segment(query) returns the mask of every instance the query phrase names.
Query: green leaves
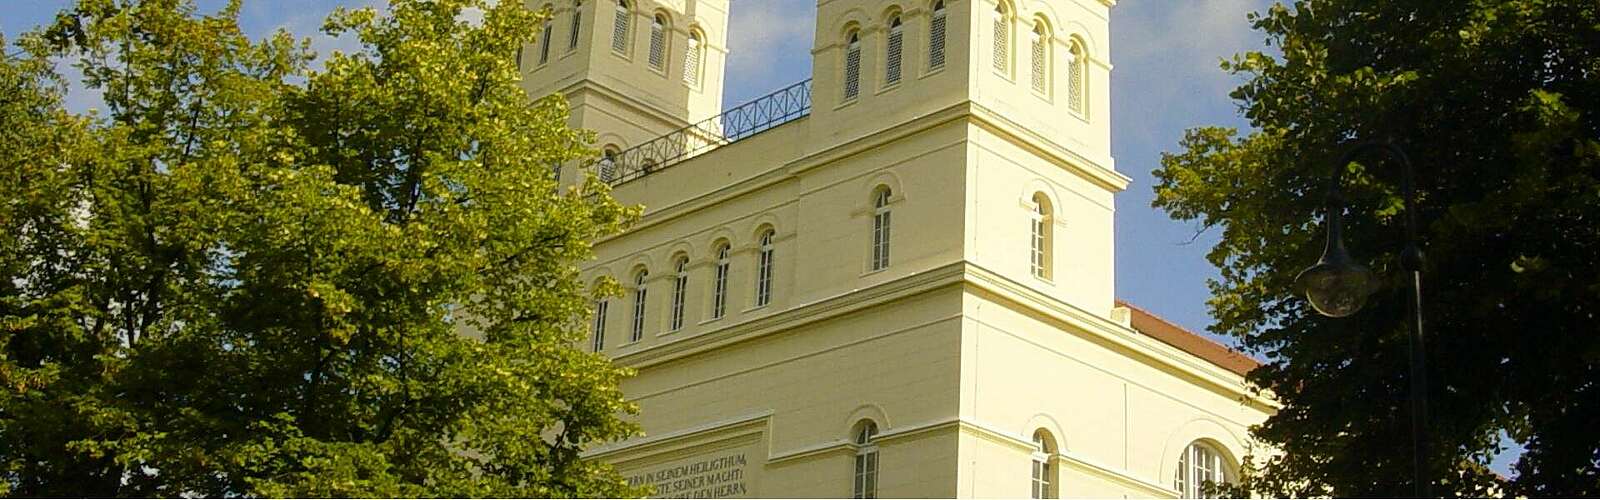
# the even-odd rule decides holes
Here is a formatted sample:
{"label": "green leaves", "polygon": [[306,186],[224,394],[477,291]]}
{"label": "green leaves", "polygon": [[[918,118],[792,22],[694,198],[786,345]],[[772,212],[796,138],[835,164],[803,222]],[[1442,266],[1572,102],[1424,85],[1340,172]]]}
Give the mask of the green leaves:
{"label": "green leaves", "polygon": [[[1302,0],[1250,16],[1251,21],[1282,54],[1245,53],[1223,65],[1248,79],[1232,93],[1255,130],[1246,135],[1211,127],[1192,130],[1156,172],[1156,206],[1179,218],[1224,231],[1209,257],[1222,274],[1212,285],[1213,331],[1234,336],[1244,348],[1272,361],[1250,377],[1286,407],[1253,432],[1256,438],[1284,453],[1260,457],[1247,467],[1246,489],[1263,496],[1396,496],[1410,491],[1409,441],[1404,317],[1408,292],[1397,259],[1403,244],[1402,215],[1409,210],[1423,225],[1425,280],[1434,453],[1429,459],[1438,494],[1474,496],[1509,493],[1537,496],[1592,496],[1600,493],[1600,439],[1592,430],[1600,402],[1594,318],[1600,306],[1600,231],[1593,222],[1600,213],[1600,88],[1593,83],[1600,66],[1600,3],[1535,0],[1464,2],[1341,0]],[[1390,283],[1355,317],[1334,321],[1314,315],[1291,287],[1292,278],[1321,252],[1323,195],[1331,168],[1345,168],[1347,245]],[[1351,141],[1387,139],[1406,149],[1417,168],[1418,204],[1406,207],[1398,193],[1399,171],[1393,163],[1370,157],[1349,165],[1332,165]],[[1513,479],[1501,480],[1485,468],[1506,431],[1526,448]]]}
{"label": "green leaves", "polygon": [[[8,151],[0,189],[0,231],[19,236],[0,249],[0,488],[19,496],[627,496],[636,494],[607,465],[582,461],[578,450],[638,431],[620,418],[635,410],[615,386],[628,372],[577,348],[591,296],[576,275],[593,239],[620,230],[638,213],[611,200],[598,180],[561,194],[548,166],[588,156],[588,134],[566,128],[566,105],[557,97],[529,100],[515,65],[516,48],[534,37],[541,18],[516,2],[396,0],[384,17],[369,9],[334,12],[325,28],[357,35],[364,50],[331,56],[321,72],[308,69],[307,43],[282,33],[264,40],[247,40],[237,27],[238,3],[205,17],[184,0],[83,0],[49,28],[19,41],[23,53],[0,66],[0,145]],[[89,85],[106,93],[107,114],[86,119],[63,112],[49,57],[76,57]],[[465,21],[469,10],[483,13],[481,22]]]}

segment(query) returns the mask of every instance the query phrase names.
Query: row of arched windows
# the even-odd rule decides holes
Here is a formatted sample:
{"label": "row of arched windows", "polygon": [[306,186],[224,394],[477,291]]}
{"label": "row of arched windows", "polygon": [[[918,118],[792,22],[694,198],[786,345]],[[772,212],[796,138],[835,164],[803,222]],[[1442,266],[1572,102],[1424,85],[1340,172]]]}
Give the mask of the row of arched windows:
{"label": "row of arched windows", "polygon": [[[901,13],[895,11],[885,19],[884,61],[882,83],[885,88],[901,83],[904,73],[905,23]],[[864,60],[862,52],[862,30],[857,26],[851,26],[845,31],[844,42],[845,50],[843,64],[843,101],[850,101],[859,96],[861,89],[862,64]],[[930,16],[926,34],[927,38],[926,71],[932,72],[942,68],[946,59],[948,11],[943,0],[935,0],[930,9]]]}
{"label": "row of arched windows", "polygon": [[[765,306],[772,302],[776,264],[776,231],[769,226],[760,231],[754,265],[755,271],[755,285],[752,295],[755,308]],[[728,283],[732,264],[732,245],[726,240],[720,240],[713,245],[715,258],[708,319],[719,319],[725,316],[729,299]],[[668,332],[680,330],[685,324],[688,289],[691,285],[690,262],[686,254],[678,253],[672,260],[672,285],[668,314]],[[629,343],[642,341],[648,327],[649,269],[641,265],[632,273],[631,312]],[[591,328],[592,348],[597,353],[606,347],[606,327],[610,298],[596,300]]]}
{"label": "row of arched windows", "polygon": [[[649,46],[646,59],[651,69],[667,75],[671,38],[671,14],[664,10],[652,15],[649,34]],[[631,56],[634,7],[628,0],[615,0],[611,40],[611,48],[614,53],[625,58]],[[685,84],[698,86],[702,78],[705,44],[705,36],[699,28],[691,27],[688,31],[687,39],[682,58],[682,77]],[[573,0],[567,41],[567,51],[575,50],[581,41],[583,0]],[[545,19],[540,36],[537,63],[543,65],[549,61],[555,39],[555,18]],[[552,5],[546,4],[545,11],[551,11]]]}
{"label": "row of arched windows", "polygon": [[[1050,21],[1041,15],[1034,18],[1028,32],[1028,79],[1031,89],[1037,94],[1049,99],[1053,95],[1053,42]],[[1088,107],[1087,65],[1088,53],[1082,40],[1075,36],[1069,38],[1066,74],[1066,99],[1069,110],[1081,116],[1086,116]],[[1014,9],[1006,1],[1000,0],[991,14],[993,49],[991,55],[992,68],[1006,77],[1011,77],[1013,56],[1013,25],[1017,22]]]}
{"label": "row of arched windows", "polygon": [[[1235,476],[1222,454],[1212,445],[1202,441],[1194,441],[1184,448],[1178,460],[1174,489],[1178,491],[1180,498],[1216,498],[1216,487],[1233,481]],[[878,472],[880,468],[878,441],[879,427],[872,419],[863,419],[855,424],[851,431],[851,444],[854,448],[852,497],[860,499],[877,498]],[[1031,437],[1030,483],[1031,499],[1060,499],[1058,453],[1054,439],[1048,430],[1040,428]]]}

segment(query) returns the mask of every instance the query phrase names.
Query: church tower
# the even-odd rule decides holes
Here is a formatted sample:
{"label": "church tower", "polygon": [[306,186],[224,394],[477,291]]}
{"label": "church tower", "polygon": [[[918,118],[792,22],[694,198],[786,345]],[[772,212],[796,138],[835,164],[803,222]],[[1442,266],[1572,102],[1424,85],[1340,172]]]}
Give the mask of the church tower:
{"label": "church tower", "polygon": [[[526,90],[536,97],[561,92],[568,99],[571,111],[570,126],[598,132],[596,147],[606,151],[620,151],[683,128],[721,112],[730,0],[525,0],[531,9],[549,9],[555,15],[547,20],[535,43],[523,48],[520,60]],[[577,179],[571,168],[562,178],[569,183]]]}
{"label": "church tower", "polygon": [[1129,186],[1110,155],[1109,0],[817,0],[811,79],[727,110],[719,110],[728,0],[584,0],[555,19],[557,41],[566,22],[582,28],[570,57],[536,46],[523,56],[531,92],[565,92],[574,104],[573,122],[622,150],[591,166],[620,202],[645,206],[643,217],[626,232],[599,240],[581,275],[589,283],[619,282],[624,294],[595,301],[584,347],[638,371],[621,389],[637,405],[644,436],[587,451],[585,457],[614,464],[632,484],[654,486],[656,497],[737,498],[764,497],[1184,497],[1202,494],[1201,484],[1233,481],[1246,448],[1247,428],[1270,415],[1275,403],[1248,390],[1244,376],[1257,363],[1114,298],[1114,195]]}

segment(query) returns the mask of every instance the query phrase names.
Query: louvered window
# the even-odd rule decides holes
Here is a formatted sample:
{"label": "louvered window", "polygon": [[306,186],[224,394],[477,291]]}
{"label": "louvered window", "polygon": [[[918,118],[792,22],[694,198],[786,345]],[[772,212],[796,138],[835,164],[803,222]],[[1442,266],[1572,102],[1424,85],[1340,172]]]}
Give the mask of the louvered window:
{"label": "louvered window", "polygon": [[859,96],[860,86],[861,47],[858,32],[853,32],[849,35],[845,58],[844,79],[844,100],[851,100]]}
{"label": "louvered window", "polygon": [[947,15],[943,0],[935,3],[932,18],[930,23],[929,42],[929,66],[930,70],[938,69],[944,67],[946,56],[946,37]]}
{"label": "louvered window", "polygon": [[774,240],[775,232],[769,229],[760,237],[760,251],[758,259],[758,274],[756,296],[756,306],[764,306],[770,303],[772,294],[774,259],[775,254]]}
{"label": "louvered window", "polygon": [[727,300],[727,284],[731,265],[730,246],[725,243],[718,247],[711,317],[715,319],[723,317],[725,313]]}
{"label": "louvered window", "polygon": [[659,70],[663,70],[665,62],[666,42],[666,29],[665,20],[660,16],[656,16],[651,24],[650,43],[648,58],[649,65],[653,68]]}
{"label": "louvered window", "polygon": [[596,302],[592,328],[592,351],[599,352],[604,349],[606,322],[609,300],[600,300]]}
{"label": "louvered window", "polygon": [[635,283],[633,319],[631,333],[631,342],[637,342],[642,340],[645,324],[646,314],[647,294],[646,281],[649,274],[645,271],[640,271],[636,276]]}
{"label": "louvered window", "polygon": [[615,53],[626,55],[628,52],[628,39],[630,34],[631,24],[631,13],[627,2],[618,0],[616,8],[612,38],[612,49]]}
{"label": "louvered window", "polygon": [[582,24],[582,0],[574,2],[572,21],[570,25],[569,45],[567,49],[571,50],[576,49],[579,43]]}
{"label": "louvered window", "polygon": [[672,300],[671,323],[670,331],[676,331],[683,327],[686,292],[689,277],[687,257],[680,257],[676,266],[677,275],[675,280]]}
{"label": "louvered window", "polygon": [[1034,92],[1047,93],[1048,76],[1049,72],[1048,57],[1048,35],[1046,27],[1042,22],[1035,26],[1031,50],[1031,82]]}
{"label": "louvered window", "polygon": [[699,33],[691,33],[688,39],[685,55],[683,79],[685,83],[692,85],[698,85],[701,71],[702,50],[702,42]]}
{"label": "louvered window", "polygon": [[872,270],[882,270],[889,266],[891,223],[891,213],[890,209],[891,191],[886,187],[879,190],[874,199],[873,239],[872,252]]}
{"label": "louvered window", "polygon": [[903,26],[899,16],[892,18],[886,46],[885,86],[900,83],[902,72]]}
{"label": "louvered window", "polygon": [[1081,44],[1074,42],[1070,48],[1071,54],[1068,70],[1068,94],[1069,110],[1081,114],[1086,113],[1086,55]]}
{"label": "louvered window", "polygon": [[539,64],[544,64],[548,62],[553,38],[553,28],[554,24],[552,19],[547,18],[542,26],[540,55],[539,58]]}
{"label": "louvered window", "polygon": [[1008,13],[1002,3],[994,12],[993,31],[993,64],[995,69],[1004,72],[1009,71],[1009,43],[1010,39]]}

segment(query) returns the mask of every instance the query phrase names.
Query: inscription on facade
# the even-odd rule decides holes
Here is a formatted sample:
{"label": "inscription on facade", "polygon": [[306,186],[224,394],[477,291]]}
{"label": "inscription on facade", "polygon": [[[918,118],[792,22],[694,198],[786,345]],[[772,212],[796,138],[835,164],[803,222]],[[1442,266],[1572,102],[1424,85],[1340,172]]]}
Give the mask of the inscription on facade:
{"label": "inscription on facade", "polygon": [[743,497],[748,494],[747,475],[747,461],[745,452],[731,452],[699,460],[660,467],[631,475],[628,480],[631,486],[654,485],[654,498],[732,498]]}

